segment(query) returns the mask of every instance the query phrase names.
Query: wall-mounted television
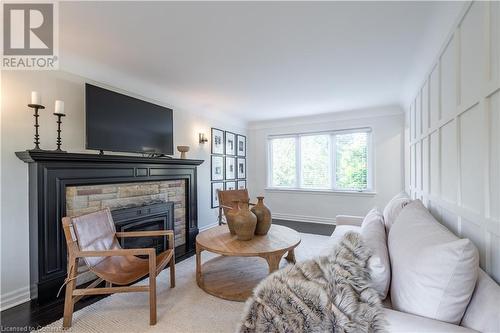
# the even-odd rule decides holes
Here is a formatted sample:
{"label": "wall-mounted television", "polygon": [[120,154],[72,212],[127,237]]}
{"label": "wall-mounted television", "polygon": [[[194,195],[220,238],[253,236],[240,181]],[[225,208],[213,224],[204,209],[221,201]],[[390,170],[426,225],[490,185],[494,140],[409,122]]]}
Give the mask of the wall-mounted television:
{"label": "wall-mounted television", "polygon": [[86,148],[96,150],[122,152],[173,155],[173,110],[165,107],[99,87],[87,83],[85,87],[86,133]]}

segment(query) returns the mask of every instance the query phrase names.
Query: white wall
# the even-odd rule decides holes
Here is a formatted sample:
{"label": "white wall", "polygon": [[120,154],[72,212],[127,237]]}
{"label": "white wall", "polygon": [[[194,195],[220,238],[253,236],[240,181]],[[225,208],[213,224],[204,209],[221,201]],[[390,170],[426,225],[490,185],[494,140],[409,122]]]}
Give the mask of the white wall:
{"label": "white wall", "polygon": [[[1,81],[2,85],[1,118],[1,266],[1,310],[29,299],[29,282],[28,203],[28,184],[27,165],[16,157],[14,152],[33,148],[33,118],[31,110],[26,105],[29,101],[30,91],[35,90],[40,92],[47,109],[41,111],[40,122],[41,149],[56,149],[56,118],[52,115],[55,99],[64,99],[67,116],[63,120],[63,149],[72,152],[84,152],[85,133],[84,118],[84,82],[97,83],[89,79],[61,71],[3,71]],[[202,159],[206,161],[198,168],[198,221],[201,229],[217,222],[216,211],[211,209],[210,168],[210,144],[199,145],[198,140],[198,132],[204,132],[210,137],[210,127],[215,127],[246,135],[244,122],[229,117],[214,119],[200,112],[189,112],[177,109],[166,101],[156,101],[115,88],[111,89],[174,108],[174,145],[190,145],[192,150],[187,154],[189,158]],[[118,86],[123,89],[127,89],[127,83]]]}
{"label": "white wall", "polygon": [[498,133],[500,129],[500,2],[476,2],[465,9],[440,53],[437,60],[408,109],[407,124],[410,134],[406,147],[410,162],[406,169],[410,175],[407,186],[414,198],[420,198],[440,221],[459,236],[471,239],[479,249],[482,268],[500,282],[500,137]]}
{"label": "white wall", "polygon": [[[315,116],[254,123],[249,124],[249,152],[252,158],[248,160],[250,173],[249,182],[249,189],[252,197],[261,194],[265,196],[265,201],[272,211],[274,218],[307,222],[334,223],[337,214],[363,215],[376,205],[382,209],[392,196],[403,190],[404,178],[403,170],[404,114],[402,108],[390,106],[390,107],[359,110]],[[373,131],[374,167],[374,185],[376,194],[319,192],[292,191],[266,190],[267,154],[267,139],[269,135],[297,133],[316,131],[346,129],[360,127],[371,127]]]}

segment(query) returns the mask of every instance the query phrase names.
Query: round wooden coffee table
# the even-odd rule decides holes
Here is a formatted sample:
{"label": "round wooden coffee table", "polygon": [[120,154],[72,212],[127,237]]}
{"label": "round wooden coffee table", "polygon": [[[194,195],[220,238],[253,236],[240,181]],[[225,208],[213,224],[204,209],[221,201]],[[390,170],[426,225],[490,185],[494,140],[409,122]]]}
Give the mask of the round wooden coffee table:
{"label": "round wooden coffee table", "polygon": [[[234,301],[245,301],[251,294],[254,287],[265,277],[279,268],[280,262],[286,252],[286,261],[295,263],[294,249],[298,246],[301,240],[298,232],[284,226],[272,225],[267,235],[261,236],[256,236],[250,241],[238,241],[235,235],[230,234],[228,227],[224,225],[212,228],[199,234],[196,239],[196,278],[198,286],[208,293],[217,297]],[[201,254],[204,250],[222,255],[205,262],[202,266],[201,259]]]}

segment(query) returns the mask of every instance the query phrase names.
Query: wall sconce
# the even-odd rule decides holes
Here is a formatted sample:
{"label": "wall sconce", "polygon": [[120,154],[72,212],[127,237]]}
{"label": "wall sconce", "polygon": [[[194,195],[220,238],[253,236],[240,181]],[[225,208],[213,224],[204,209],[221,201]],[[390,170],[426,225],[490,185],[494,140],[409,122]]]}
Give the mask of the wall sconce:
{"label": "wall sconce", "polygon": [[208,140],[205,134],[206,133],[199,133],[199,142],[200,144],[204,144],[204,143],[208,142]]}

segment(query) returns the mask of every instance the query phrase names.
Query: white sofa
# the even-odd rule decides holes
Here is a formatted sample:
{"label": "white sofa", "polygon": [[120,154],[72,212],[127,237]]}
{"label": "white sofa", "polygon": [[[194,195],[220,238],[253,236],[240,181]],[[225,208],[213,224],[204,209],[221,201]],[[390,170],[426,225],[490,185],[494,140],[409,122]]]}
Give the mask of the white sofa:
{"label": "white sofa", "polygon": [[[389,332],[431,332],[435,333],[470,332],[483,332],[500,333],[500,286],[477,266],[476,273],[473,277],[474,281],[471,285],[471,290],[464,303],[462,299],[463,308],[457,325],[419,315],[396,310],[392,305],[391,299],[398,299],[398,291],[395,287],[393,279],[389,295],[383,300]],[[414,213],[409,211],[403,214],[408,207],[402,208],[400,216],[402,220],[398,218],[389,224],[410,223],[413,217],[418,224],[419,228],[414,230],[428,229],[437,226],[426,225],[422,228],[422,223],[438,223],[439,227],[445,229],[441,224],[432,218],[432,217],[422,204],[413,206]],[[364,217],[340,215],[336,217],[336,228],[330,239],[328,246],[340,240],[344,234],[350,231],[360,232]],[[410,304],[410,308],[419,310],[419,306],[425,313],[426,301],[421,304]],[[404,243],[411,243],[411,237],[419,237],[410,233]],[[392,266],[396,257],[394,253],[389,253]],[[386,232],[388,240],[392,229],[387,228]],[[441,293],[441,290],[430,291],[429,292]],[[388,251],[391,252],[391,244],[388,244]],[[398,284],[407,282],[401,282],[400,274]],[[435,257],[441,257],[439,251]],[[391,267],[393,275],[395,267]],[[412,281],[416,284],[422,281]],[[395,266],[401,267],[400,263]],[[393,250],[397,246],[392,246]],[[422,282],[424,287],[426,282]],[[418,272],[414,275],[418,276]]]}

